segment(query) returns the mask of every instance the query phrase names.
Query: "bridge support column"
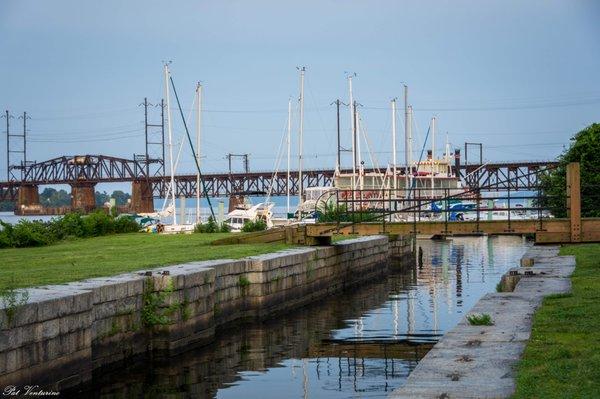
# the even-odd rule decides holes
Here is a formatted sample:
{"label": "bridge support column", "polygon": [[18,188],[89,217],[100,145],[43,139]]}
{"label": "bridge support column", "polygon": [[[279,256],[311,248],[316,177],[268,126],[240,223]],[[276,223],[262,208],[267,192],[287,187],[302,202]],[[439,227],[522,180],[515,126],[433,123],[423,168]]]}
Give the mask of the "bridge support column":
{"label": "bridge support column", "polygon": [[132,191],[131,202],[130,207],[132,212],[141,213],[149,213],[154,212],[154,207],[153,200],[151,183],[145,180],[132,181]]}
{"label": "bridge support column", "polygon": [[95,197],[95,187],[96,183],[76,183],[71,185],[71,205],[73,209],[85,212],[90,212],[96,208]]}
{"label": "bridge support column", "polygon": [[18,189],[18,194],[17,201],[15,205],[15,213],[20,214],[24,208],[33,205],[39,205],[39,194],[37,185],[20,185]]}

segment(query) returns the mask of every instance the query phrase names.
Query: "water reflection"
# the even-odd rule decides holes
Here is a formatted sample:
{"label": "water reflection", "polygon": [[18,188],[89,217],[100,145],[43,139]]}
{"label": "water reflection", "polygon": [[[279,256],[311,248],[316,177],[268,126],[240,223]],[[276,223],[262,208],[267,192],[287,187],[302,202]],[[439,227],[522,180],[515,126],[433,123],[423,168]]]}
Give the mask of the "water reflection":
{"label": "water reflection", "polygon": [[392,267],[389,275],[384,278],[272,320],[235,326],[219,332],[219,339],[207,347],[193,349],[165,361],[144,360],[129,366],[96,373],[92,384],[70,393],[74,396],[117,398],[145,396],[156,397],[279,398],[283,397],[317,398],[382,397],[400,385],[441,334],[455,325],[463,312],[468,311],[483,294],[494,291],[502,273],[517,264],[528,244],[519,237],[468,237],[442,241],[420,240],[416,267]]}

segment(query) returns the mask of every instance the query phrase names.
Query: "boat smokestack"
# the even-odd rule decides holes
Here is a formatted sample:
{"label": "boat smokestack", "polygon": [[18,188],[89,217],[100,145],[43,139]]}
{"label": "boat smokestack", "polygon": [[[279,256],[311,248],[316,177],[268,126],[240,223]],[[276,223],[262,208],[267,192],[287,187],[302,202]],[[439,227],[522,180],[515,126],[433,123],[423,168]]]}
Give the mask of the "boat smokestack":
{"label": "boat smokestack", "polygon": [[460,149],[456,148],[454,152],[455,168],[455,175],[458,176],[460,175]]}
{"label": "boat smokestack", "polygon": [[432,160],[432,150],[428,150],[427,153],[427,158],[428,160]]}

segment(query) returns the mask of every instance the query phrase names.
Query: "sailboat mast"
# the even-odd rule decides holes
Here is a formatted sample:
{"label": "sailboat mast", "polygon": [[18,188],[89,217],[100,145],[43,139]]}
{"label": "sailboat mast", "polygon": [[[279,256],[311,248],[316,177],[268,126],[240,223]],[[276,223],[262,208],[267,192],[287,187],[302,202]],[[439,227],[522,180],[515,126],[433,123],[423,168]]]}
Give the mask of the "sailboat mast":
{"label": "sailboat mast", "polygon": [[[412,127],[413,113],[412,106],[409,105],[408,108],[408,159],[409,181],[409,189],[412,185],[413,175],[412,169],[413,163],[413,146]],[[413,215],[414,216],[417,214]]]}
{"label": "sailboat mast", "polygon": [[356,150],[358,165],[357,164],[358,174],[358,185],[360,190],[363,190],[363,166],[361,156],[360,141],[360,137],[361,133],[360,126],[361,126],[358,112],[357,103],[355,99],[354,103],[355,123],[355,130]]}
{"label": "sailboat mast", "polygon": [[408,104],[408,89],[407,85],[404,85],[404,109],[405,113],[404,124],[405,141],[404,145],[405,155],[404,164],[405,162],[405,188],[408,194],[409,184],[409,171],[410,167],[409,160],[409,152],[408,133],[409,129],[408,128],[409,123]]}
{"label": "sailboat mast", "polygon": [[[197,151],[196,156],[198,165],[200,165],[201,159],[201,123],[202,101],[202,86],[198,81],[196,90],[197,112],[197,118],[196,122],[197,126],[196,145]],[[201,219],[200,208],[200,186],[201,184],[199,171],[196,176],[196,222],[200,223]]]}
{"label": "sailboat mast", "polygon": [[448,133],[446,133],[445,155],[445,159],[447,166],[447,170],[446,172],[448,176],[449,178],[451,174],[450,169],[451,171],[450,162],[450,146],[448,138]]}
{"label": "sailboat mast", "polygon": [[396,100],[395,98],[391,100],[392,112],[392,154],[393,170],[392,168],[393,176],[393,183],[394,195],[397,188],[396,173],[397,175],[397,156],[396,152],[397,148],[396,141]]}
{"label": "sailboat mast", "polygon": [[353,192],[355,189],[355,185],[356,167],[357,163],[356,158],[356,137],[355,114],[355,104],[353,98],[352,75],[348,76],[349,92],[349,97],[351,125],[351,131],[352,153],[352,169],[351,188]]}
{"label": "sailboat mast", "polygon": [[287,207],[287,213],[290,214],[290,172],[291,150],[291,112],[292,102],[289,98],[288,105],[288,113],[287,136],[287,176],[286,185]]}
{"label": "sailboat mast", "polygon": [[167,120],[168,146],[169,151],[170,171],[170,175],[171,197],[173,209],[173,225],[177,225],[177,220],[175,204],[176,204],[175,200],[176,192],[175,194],[174,163],[173,150],[172,127],[172,123],[170,103],[170,99],[169,80],[170,74],[167,62],[164,66],[165,90],[165,94],[166,104],[167,114],[166,112]]}
{"label": "sailboat mast", "polygon": [[434,176],[435,154],[435,130],[436,118],[432,117],[431,123],[432,139],[431,163],[431,196],[433,199],[434,195]]}
{"label": "sailboat mast", "polygon": [[304,79],[306,67],[302,67],[300,70],[300,113],[299,136],[299,173],[298,178],[299,192],[298,190],[299,206],[303,201],[303,183],[302,179],[303,145],[303,139],[304,117]]}

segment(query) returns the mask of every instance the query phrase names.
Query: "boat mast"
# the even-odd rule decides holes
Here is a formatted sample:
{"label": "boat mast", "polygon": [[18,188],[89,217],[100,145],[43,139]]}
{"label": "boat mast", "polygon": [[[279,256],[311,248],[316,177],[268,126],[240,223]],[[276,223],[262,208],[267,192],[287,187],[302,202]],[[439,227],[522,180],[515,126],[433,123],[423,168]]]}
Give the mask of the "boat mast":
{"label": "boat mast", "polygon": [[355,130],[356,150],[358,165],[357,164],[358,174],[358,181],[359,189],[363,191],[363,164],[361,156],[361,152],[360,141],[361,131],[360,129],[361,125],[356,100],[354,101],[355,123]]}
{"label": "boat mast", "polygon": [[409,191],[409,171],[410,167],[409,160],[409,151],[408,134],[409,130],[408,125],[409,125],[408,102],[408,89],[407,85],[404,85],[404,108],[405,114],[404,123],[405,143],[404,147],[405,151],[405,188],[407,196]]}
{"label": "boat mast", "polygon": [[[197,125],[196,146],[197,150],[196,157],[198,165],[200,165],[201,159],[201,122],[202,100],[202,86],[198,81],[196,90],[197,112],[197,119],[196,121]],[[201,222],[200,206],[200,176],[199,171],[196,176],[196,222],[199,223]]]}
{"label": "boat mast", "polygon": [[434,174],[435,152],[435,127],[436,120],[435,116],[433,116],[431,121],[432,141],[431,162],[431,197],[434,198]]}
{"label": "boat mast", "polygon": [[352,75],[348,75],[349,93],[350,115],[351,120],[352,156],[353,161],[352,166],[351,189],[354,193],[355,187],[355,181],[357,160],[356,155],[356,137],[355,114],[355,104],[353,98]]}
{"label": "boat mast", "polygon": [[165,94],[167,113],[166,112],[167,121],[168,143],[169,154],[170,168],[170,175],[171,197],[173,209],[173,225],[177,225],[177,220],[175,204],[176,204],[175,199],[176,192],[175,194],[174,163],[173,153],[172,130],[172,123],[170,103],[170,98],[169,81],[170,73],[168,67],[169,63],[165,63],[164,66],[165,90]]}
{"label": "boat mast", "polygon": [[408,129],[408,162],[409,178],[408,176],[409,191],[413,182],[413,178],[414,178],[412,169],[413,165],[413,157],[412,159],[413,151],[413,144],[412,129],[413,111],[412,106],[408,105],[408,126],[407,124]]}
{"label": "boat mast", "polygon": [[298,196],[299,200],[298,205],[302,204],[303,200],[303,189],[302,172],[303,150],[303,146],[304,108],[304,77],[306,68],[302,67],[300,70],[300,100],[299,98],[300,106],[300,113],[299,136],[299,166],[298,183],[299,187]]}
{"label": "boat mast", "polygon": [[391,100],[392,112],[392,157],[393,167],[392,171],[393,175],[393,183],[394,195],[396,194],[397,184],[396,177],[397,171],[397,167],[396,142],[396,100],[395,98]]}
{"label": "boat mast", "polygon": [[286,184],[287,206],[287,212],[289,215],[290,209],[290,172],[291,150],[291,112],[292,102],[290,97],[288,104],[288,113],[287,136],[287,177]]}
{"label": "boat mast", "polygon": [[448,138],[448,131],[446,134],[445,154],[445,160],[447,165],[447,169],[446,172],[448,177],[450,177],[451,174],[450,169],[451,171],[450,160],[450,146]]}

